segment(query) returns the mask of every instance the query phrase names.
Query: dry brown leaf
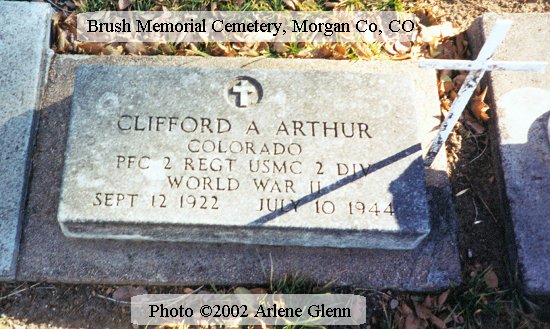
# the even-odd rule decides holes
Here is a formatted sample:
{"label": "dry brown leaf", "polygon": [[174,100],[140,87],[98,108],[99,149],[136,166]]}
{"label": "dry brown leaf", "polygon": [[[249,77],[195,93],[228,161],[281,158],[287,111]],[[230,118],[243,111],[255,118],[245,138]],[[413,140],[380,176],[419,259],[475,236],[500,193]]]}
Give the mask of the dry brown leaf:
{"label": "dry brown leaf", "polygon": [[439,25],[430,26],[429,29],[431,29],[431,33],[437,36],[438,37],[444,38],[451,37],[456,35],[461,31],[457,28],[453,28],[452,22],[446,21]]}
{"label": "dry brown leaf", "polygon": [[269,44],[266,42],[261,42],[257,43],[257,50],[260,51],[268,51],[269,49]]}
{"label": "dry brown leaf", "polygon": [[346,54],[346,50],[344,46],[340,43],[337,43],[334,48],[335,51],[340,55],[344,56]]}
{"label": "dry brown leaf", "polygon": [[172,55],[176,53],[175,52],[174,49],[169,46],[169,44],[165,43],[161,43],[159,46],[160,51],[161,49],[162,54],[168,55]]}
{"label": "dry brown leaf", "polygon": [[160,53],[159,48],[160,44],[158,43],[148,43],[133,42],[129,43],[124,43],[124,47],[126,51],[127,54],[136,55],[156,55]]}
{"label": "dry brown leaf", "polygon": [[403,42],[397,41],[396,43],[395,41],[394,47],[395,51],[400,54],[405,54],[410,52],[412,45],[412,43],[410,42]]}
{"label": "dry brown leaf", "polygon": [[113,292],[112,297],[113,298],[119,301],[129,302],[133,296],[139,296],[137,295],[147,294],[147,290],[142,287],[124,286],[117,289]]}
{"label": "dry brown leaf", "polygon": [[64,53],[69,52],[70,48],[70,45],[67,39],[67,31],[59,29],[58,28],[57,41],[57,50],[62,53]]}
{"label": "dry brown leaf", "polygon": [[452,80],[449,79],[448,81],[444,81],[444,89],[446,93],[452,91],[454,87],[454,85],[452,81]]}
{"label": "dry brown leaf", "polygon": [[252,49],[253,50],[258,51],[259,49],[259,47],[260,43],[258,42],[247,42],[246,44],[248,48]]}
{"label": "dry brown leaf", "polygon": [[366,46],[360,43],[351,43],[350,46],[359,57],[364,58],[370,59],[372,56],[373,55],[370,49]]}
{"label": "dry brown leaf", "polygon": [[60,25],[65,29],[68,30],[70,35],[76,36],[77,32],[77,16],[75,12],[73,12],[63,20],[63,24]]}
{"label": "dry brown leaf", "polygon": [[489,120],[489,116],[487,113],[488,109],[489,111],[489,106],[483,102],[487,93],[488,88],[486,86],[485,88],[478,96],[474,96],[472,99],[470,104],[470,108],[472,112],[477,119],[482,122]]}
{"label": "dry brown leaf", "polygon": [[432,315],[431,311],[428,308],[421,304],[417,303],[415,303],[415,309],[417,316],[421,319],[429,319]]}
{"label": "dry brown leaf", "polygon": [[63,16],[64,15],[60,12],[57,12],[52,15],[52,25],[55,29],[56,28],[58,27]]}
{"label": "dry brown leaf", "polygon": [[455,86],[455,88],[459,89],[462,85],[466,78],[468,74],[466,73],[462,73],[460,74],[459,74],[453,78],[453,82]]}
{"label": "dry brown leaf", "polygon": [[390,59],[396,61],[403,60],[407,60],[412,58],[412,54],[410,53],[406,53],[408,54],[396,55],[391,57]]}
{"label": "dry brown leaf", "polygon": [[232,57],[236,56],[236,50],[231,47],[225,44],[221,43],[216,43],[213,48],[210,49],[211,54],[215,56],[219,56]]}
{"label": "dry brown leaf", "polygon": [[430,57],[434,58],[438,56],[440,53],[440,51],[438,50],[440,46],[440,42],[439,39],[435,38],[433,40],[428,43],[429,47],[429,53]]}
{"label": "dry brown leaf", "polygon": [[304,49],[303,49],[296,54],[296,57],[301,58],[311,57],[312,51],[314,49],[306,48]]}
{"label": "dry brown leaf", "polygon": [[385,42],[383,46],[386,51],[390,54],[393,55],[397,55],[397,51],[395,50],[394,49],[394,44],[390,42]]}
{"label": "dry brown leaf", "polygon": [[404,302],[402,301],[399,307],[399,310],[401,314],[405,315],[409,315],[413,313],[412,309]]}
{"label": "dry brown leaf", "polygon": [[312,52],[312,56],[315,58],[328,58],[332,57],[332,50],[328,44],[326,44],[316,49]]}
{"label": "dry brown leaf", "polygon": [[489,288],[494,288],[494,289],[498,288],[498,278],[495,272],[491,270],[486,273],[484,277],[485,282]]}
{"label": "dry brown leaf", "polygon": [[440,100],[440,105],[441,113],[444,114],[449,111],[451,106],[451,102],[449,99],[445,98],[444,98]]}
{"label": "dry brown leaf", "polygon": [[249,289],[242,287],[238,287],[234,289],[234,294],[249,294],[251,293]]}
{"label": "dry brown leaf", "polygon": [[271,47],[272,50],[279,53],[283,53],[287,51],[288,49],[288,48],[285,44],[280,42],[275,42],[277,43],[273,43]]}
{"label": "dry brown leaf", "polygon": [[193,289],[189,287],[185,287],[183,290],[183,291],[185,294],[189,294],[193,292],[194,291]]}
{"label": "dry brown leaf", "polygon": [[250,288],[250,293],[255,294],[266,294],[268,293],[266,289],[264,288],[252,288],[251,290]]}
{"label": "dry brown leaf", "polygon": [[442,10],[438,9],[440,8],[436,5],[420,9],[415,11],[415,15],[416,15],[421,19],[421,23],[428,26],[437,24],[441,22],[441,18],[445,16],[445,14]]}
{"label": "dry brown leaf", "polygon": [[124,50],[123,46],[120,45],[116,46],[109,44],[102,49],[101,54],[106,55],[120,55],[122,54]]}
{"label": "dry brown leaf", "polygon": [[409,314],[406,319],[405,322],[405,329],[420,329],[421,327],[420,322],[418,318],[412,314]]}
{"label": "dry brown leaf", "polygon": [[451,101],[455,101],[454,100],[457,96],[458,95],[456,91],[455,90],[451,90],[448,95],[448,96]]}
{"label": "dry brown leaf", "polygon": [[238,55],[245,57],[257,57],[260,55],[259,52],[253,49],[246,48],[242,48],[238,53]]}
{"label": "dry brown leaf", "polygon": [[118,0],[118,9],[120,10],[124,10],[129,7],[131,3],[130,4],[130,0]]}
{"label": "dry brown leaf", "polygon": [[447,328],[445,322],[438,317],[437,317],[434,315],[433,314],[430,318],[430,322],[435,326],[440,329],[445,329]]}
{"label": "dry brown leaf", "polygon": [[295,10],[296,10],[296,7],[293,1],[291,0],[283,0],[283,1],[290,9]]}
{"label": "dry brown leaf", "polygon": [[144,43],[135,42],[131,42],[129,43],[125,43],[124,46],[125,48],[127,53],[131,55],[141,55],[141,54],[146,52],[146,47]]}
{"label": "dry brown leaf", "polygon": [[87,54],[96,55],[101,53],[106,44],[107,43],[91,42],[83,42],[77,44],[77,47]]}
{"label": "dry brown leaf", "polygon": [[442,96],[453,90],[454,86],[454,84],[450,76],[445,74],[441,76],[438,82],[438,87],[439,95]]}
{"label": "dry brown leaf", "polygon": [[458,59],[464,59],[465,57],[468,44],[464,37],[464,33],[459,33],[455,38],[456,50],[457,48],[457,53],[459,57]]}
{"label": "dry brown leaf", "polygon": [[427,295],[422,304],[424,306],[429,309],[433,308],[434,306],[434,301],[432,297],[433,296]]}
{"label": "dry brown leaf", "polygon": [[444,305],[448,297],[450,290],[446,290],[438,296],[437,301],[437,306],[440,307]]}
{"label": "dry brown leaf", "polygon": [[485,131],[485,127],[479,123],[476,119],[466,112],[463,113],[463,119],[464,117],[463,123],[469,127],[474,133],[474,134],[479,135],[483,134]]}
{"label": "dry brown leaf", "polygon": [[451,40],[446,40],[441,43],[441,45],[439,49],[440,53],[438,57],[438,58],[443,59],[457,59],[461,57],[457,54],[457,51],[453,41]]}
{"label": "dry brown leaf", "polygon": [[452,317],[454,322],[458,324],[463,324],[464,320],[463,322],[463,317],[461,316],[459,316],[454,313],[453,312]]}
{"label": "dry brown leaf", "polygon": [[440,97],[446,94],[445,86],[445,82],[441,80],[440,79],[437,83],[437,85],[438,93]]}

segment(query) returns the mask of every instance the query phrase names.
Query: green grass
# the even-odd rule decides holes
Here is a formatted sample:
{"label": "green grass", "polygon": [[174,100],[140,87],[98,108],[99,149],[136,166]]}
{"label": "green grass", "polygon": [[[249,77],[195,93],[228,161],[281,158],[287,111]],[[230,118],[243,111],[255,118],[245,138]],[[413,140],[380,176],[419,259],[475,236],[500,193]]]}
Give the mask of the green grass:
{"label": "green grass", "polygon": [[[281,11],[289,9],[283,0],[227,0],[223,1],[207,0],[131,0],[131,4],[130,9],[139,11],[156,10],[160,10],[164,7],[170,10],[177,11],[190,11],[211,10],[214,4],[217,10],[230,11]],[[369,11],[406,11],[407,9],[402,0],[343,0],[339,2],[339,6],[348,10]],[[77,12],[90,12],[104,10],[116,10],[116,0],[76,0]],[[326,5],[327,1],[321,0],[306,0],[295,2],[296,10],[305,11],[316,11],[331,10]]]}
{"label": "green grass", "polygon": [[93,12],[103,10],[113,10],[114,8],[111,3],[111,1],[103,0],[78,0],[80,1],[75,1],[75,5],[76,4],[78,9],[76,10],[80,13],[85,12]]}
{"label": "green grass", "polygon": [[[529,301],[517,287],[518,283],[515,277],[511,279],[511,287],[502,289],[488,287],[484,279],[486,274],[491,270],[487,268],[471,278],[461,286],[454,288],[449,296],[448,302],[450,309],[449,317],[454,314],[463,318],[465,324],[461,324],[451,322],[455,327],[467,329],[482,328],[487,327],[483,324],[487,321],[496,322],[505,325],[510,328],[537,328],[528,315],[533,309],[534,304],[530,303]],[[525,307],[530,304],[533,307]]]}
{"label": "green grass", "polygon": [[285,275],[281,278],[270,284],[269,293],[276,294],[301,294],[324,293],[330,291],[330,284],[323,286],[319,286],[313,281],[303,276],[296,274],[292,275]]}
{"label": "green grass", "polygon": [[[461,285],[450,289],[448,297],[443,305],[437,305],[430,309],[433,314],[445,322],[448,328],[465,329],[500,328],[533,329],[540,328],[541,324],[535,320],[531,313],[536,310],[537,306],[527,298],[518,288],[517,275],[510,275],[509,282],[510,288],[490,288],[485,281],[486,274],[492,270],[488,268],[474,274]],[[377,305],[366,304],[368,308],[376,307],[376,323],[372,328],[399,329],[399,318],[395,310],[390,309],[389,300],[396,299],[400,302],[406,302],[409,307],[414,310],[414,303],[421,303],[427,296],[422,294],[410,294],[398,293],[391,296],[383,292],[373,290],[355,289],[353,293],[365,296],[376,294],[378,301]],[[284,276],[284,277],[272,283],[267,292],[272,293],[288,294],[335,293],[344,292],[351,294],[350,290],[335,291],[330,285],[322,286],[317,285],[312,281],[298,275]],[[426,321],[427,328],[437,328]],[[431,297],[437,300],[438,294]]]}

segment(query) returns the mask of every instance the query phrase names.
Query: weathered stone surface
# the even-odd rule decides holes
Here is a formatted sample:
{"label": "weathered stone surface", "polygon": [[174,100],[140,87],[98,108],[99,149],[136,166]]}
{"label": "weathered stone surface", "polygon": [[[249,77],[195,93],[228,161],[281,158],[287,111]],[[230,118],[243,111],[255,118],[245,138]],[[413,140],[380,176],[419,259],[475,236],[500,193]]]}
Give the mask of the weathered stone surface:
{"label": "weathered stone surface", "polygon": [[40,3],[8,2],[0,1],[0,20],[1,24],[0,41],[0,188],[0,266],[0,279],[13,279],[15,275],[15,268],[20,236],[20,223],[26,199],[26,190],[32,147],[34,142],[35,120],[35,113],[40,104],[40,99],[47,63],[47,52],[49,44],[51,10],[48,4]]}
{"label": "weathered stone surface", "polygon": [[[550,294],[550,280],[547,274],[550,270],[550,241],[547,237],[550,233],[550,144],[546,126],[550,113],[550,68],[546,67],[546,73],[507,72],[503,71],[492,72],[486,82],[490,87],[489,102],[493,110],[492,138],[497,167],[500,171],[500,185],[502,189],[502,204],[504,213],[510,218],[509,233],[509,245],[513,247],[511,251],[513,260],[519,262],[525,288],[530,294]],[[487,15],[477,20],[469,31],[475,51],[479,50],[497,18],[511,19],[514,23],[503,44],[497,49],[494,60],[547,61],[550,57],[550,32],[548,25],[550,14],[533,14]],[[518,52],[518,46],[526,50]]]}
{"label": "weathered stone surface", "polygon": [[199,242],[223,242],[358,248],[413,249],[429,231],[429,219],[415,105],[410,103],[415,91],[413,81],[396,75],[342,72],[336,67],[329,71],[300,70],[267,68],[218,68],[119,66],[84,65],[77,70],[58,219],[65,234],[71,237],[132,239]]}
{"label": "weathered stone surface", "polygon": [[[340,285],[357,285],[375,288],[393,288],[407,290],[435,290],[460,282],[460,265],[455,237],[455,219],[446,172],[444,153],[437,159],[435,168],[425,171],[431,221],[431,232],[414,250],[371,250],[286,246],[263,246],[236,244],[105,240],[68,238],[64,236],[56,219],[60,193],[67,131],[76,65],[86,63],[155,66],[225,67],[230,68],[246,67],[330,70],[335,66],[353,72],[412,74],[417,87],[435,83],[435,72],[417,69],[415,63],[384,63],[340,62],[316,60],[278,60],[198,58],[67,56],[57,56],[52,65],[40,123],[27,211],[17,279],[74,282],[173,284],[263,284],[286,273],[301,273],[321,283],[333,282]],[[438,124],[439,105],[436,89],[429,88],[409,101],[420,109],[418,120],[423,146],[431,141],[434,126]]]}

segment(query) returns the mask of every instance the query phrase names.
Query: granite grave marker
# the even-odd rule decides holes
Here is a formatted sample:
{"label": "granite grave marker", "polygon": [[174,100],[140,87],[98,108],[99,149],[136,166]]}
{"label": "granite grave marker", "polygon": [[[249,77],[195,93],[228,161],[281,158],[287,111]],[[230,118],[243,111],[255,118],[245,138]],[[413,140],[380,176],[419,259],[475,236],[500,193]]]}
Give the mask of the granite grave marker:
{"label": "granite grave marker", "polygon": [[20,235],[20,230],[26,198],[26,191],[35,133],[35,115],[39,107],[48,59],[51,11],[49,5],[41,3],[12,2],[0,1],[0,20],[1,24],[0,41],[0,190],[0,279],[14,279]]}
{"label": "granite grave marker", "polygon": [[[488,102],[492,109],[493,123],[491,127],[493,153],[498,173],[497,177],[501,188],[502,212],[507,218],[508,243],[514,265],[519,271],[527,293],[537,295],[550,295],[550,281],[547,274],[550,270],[550,242],[547,237],[550,232],[550,145],[547,132],[547,125],[550,115],[550,80],[547,67],[545,73],[537,73],[523,74],[511,72],[491,72],[486,82],[491,86]],[[478,50],[497,19],[507,19],[513,21],[513,25],[504,42],[498,49],[494,57],[495,60],[546,61],[550,58],[550,31],[548,27],[549,13],[531,14],[508,14],[502,15],[488,14],[476,20],[470,28],[469,33],[474,52]],[[517,27],[528,27],[531,32],[529,38],[525,38],[525,32]],[[530,51],[518,52],[516,46],[520,44]]]}
{"label": "granite grave marker", "polygon": [[412,81],[399,79],[396,75],[265,69],[184,68],[83,65],[77,69],[58,218],[64,233],[70,237],[200,242],[228,242],[254,244],[321,246],[350,248],[413,249],[429,232],[429,217],[420,142]]}

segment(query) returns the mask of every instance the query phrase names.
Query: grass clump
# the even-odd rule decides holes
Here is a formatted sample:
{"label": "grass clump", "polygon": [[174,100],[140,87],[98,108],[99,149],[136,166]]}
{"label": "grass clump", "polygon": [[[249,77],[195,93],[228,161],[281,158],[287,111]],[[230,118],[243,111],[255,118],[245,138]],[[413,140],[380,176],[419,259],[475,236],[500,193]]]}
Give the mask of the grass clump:
{"label": "grass clump", "polygon": [[[405,4],[402,0],[343,0],[339,1],[321,0],[227,0],[223,1],[207,0],[130,0],[128,9],[138,11],[147,11],[167,9],[173,11],[202,11],[209,10],[232,11],[282,11],[287,10],[310,11],[322,11],[331,10],[337,8],[341,10],[358,11],[412,11],[421,1],[413,2],[409,4]],[[77,13],[92,12],[106,10],[118,10],[118,1],[112,0],[74,0]]]}

